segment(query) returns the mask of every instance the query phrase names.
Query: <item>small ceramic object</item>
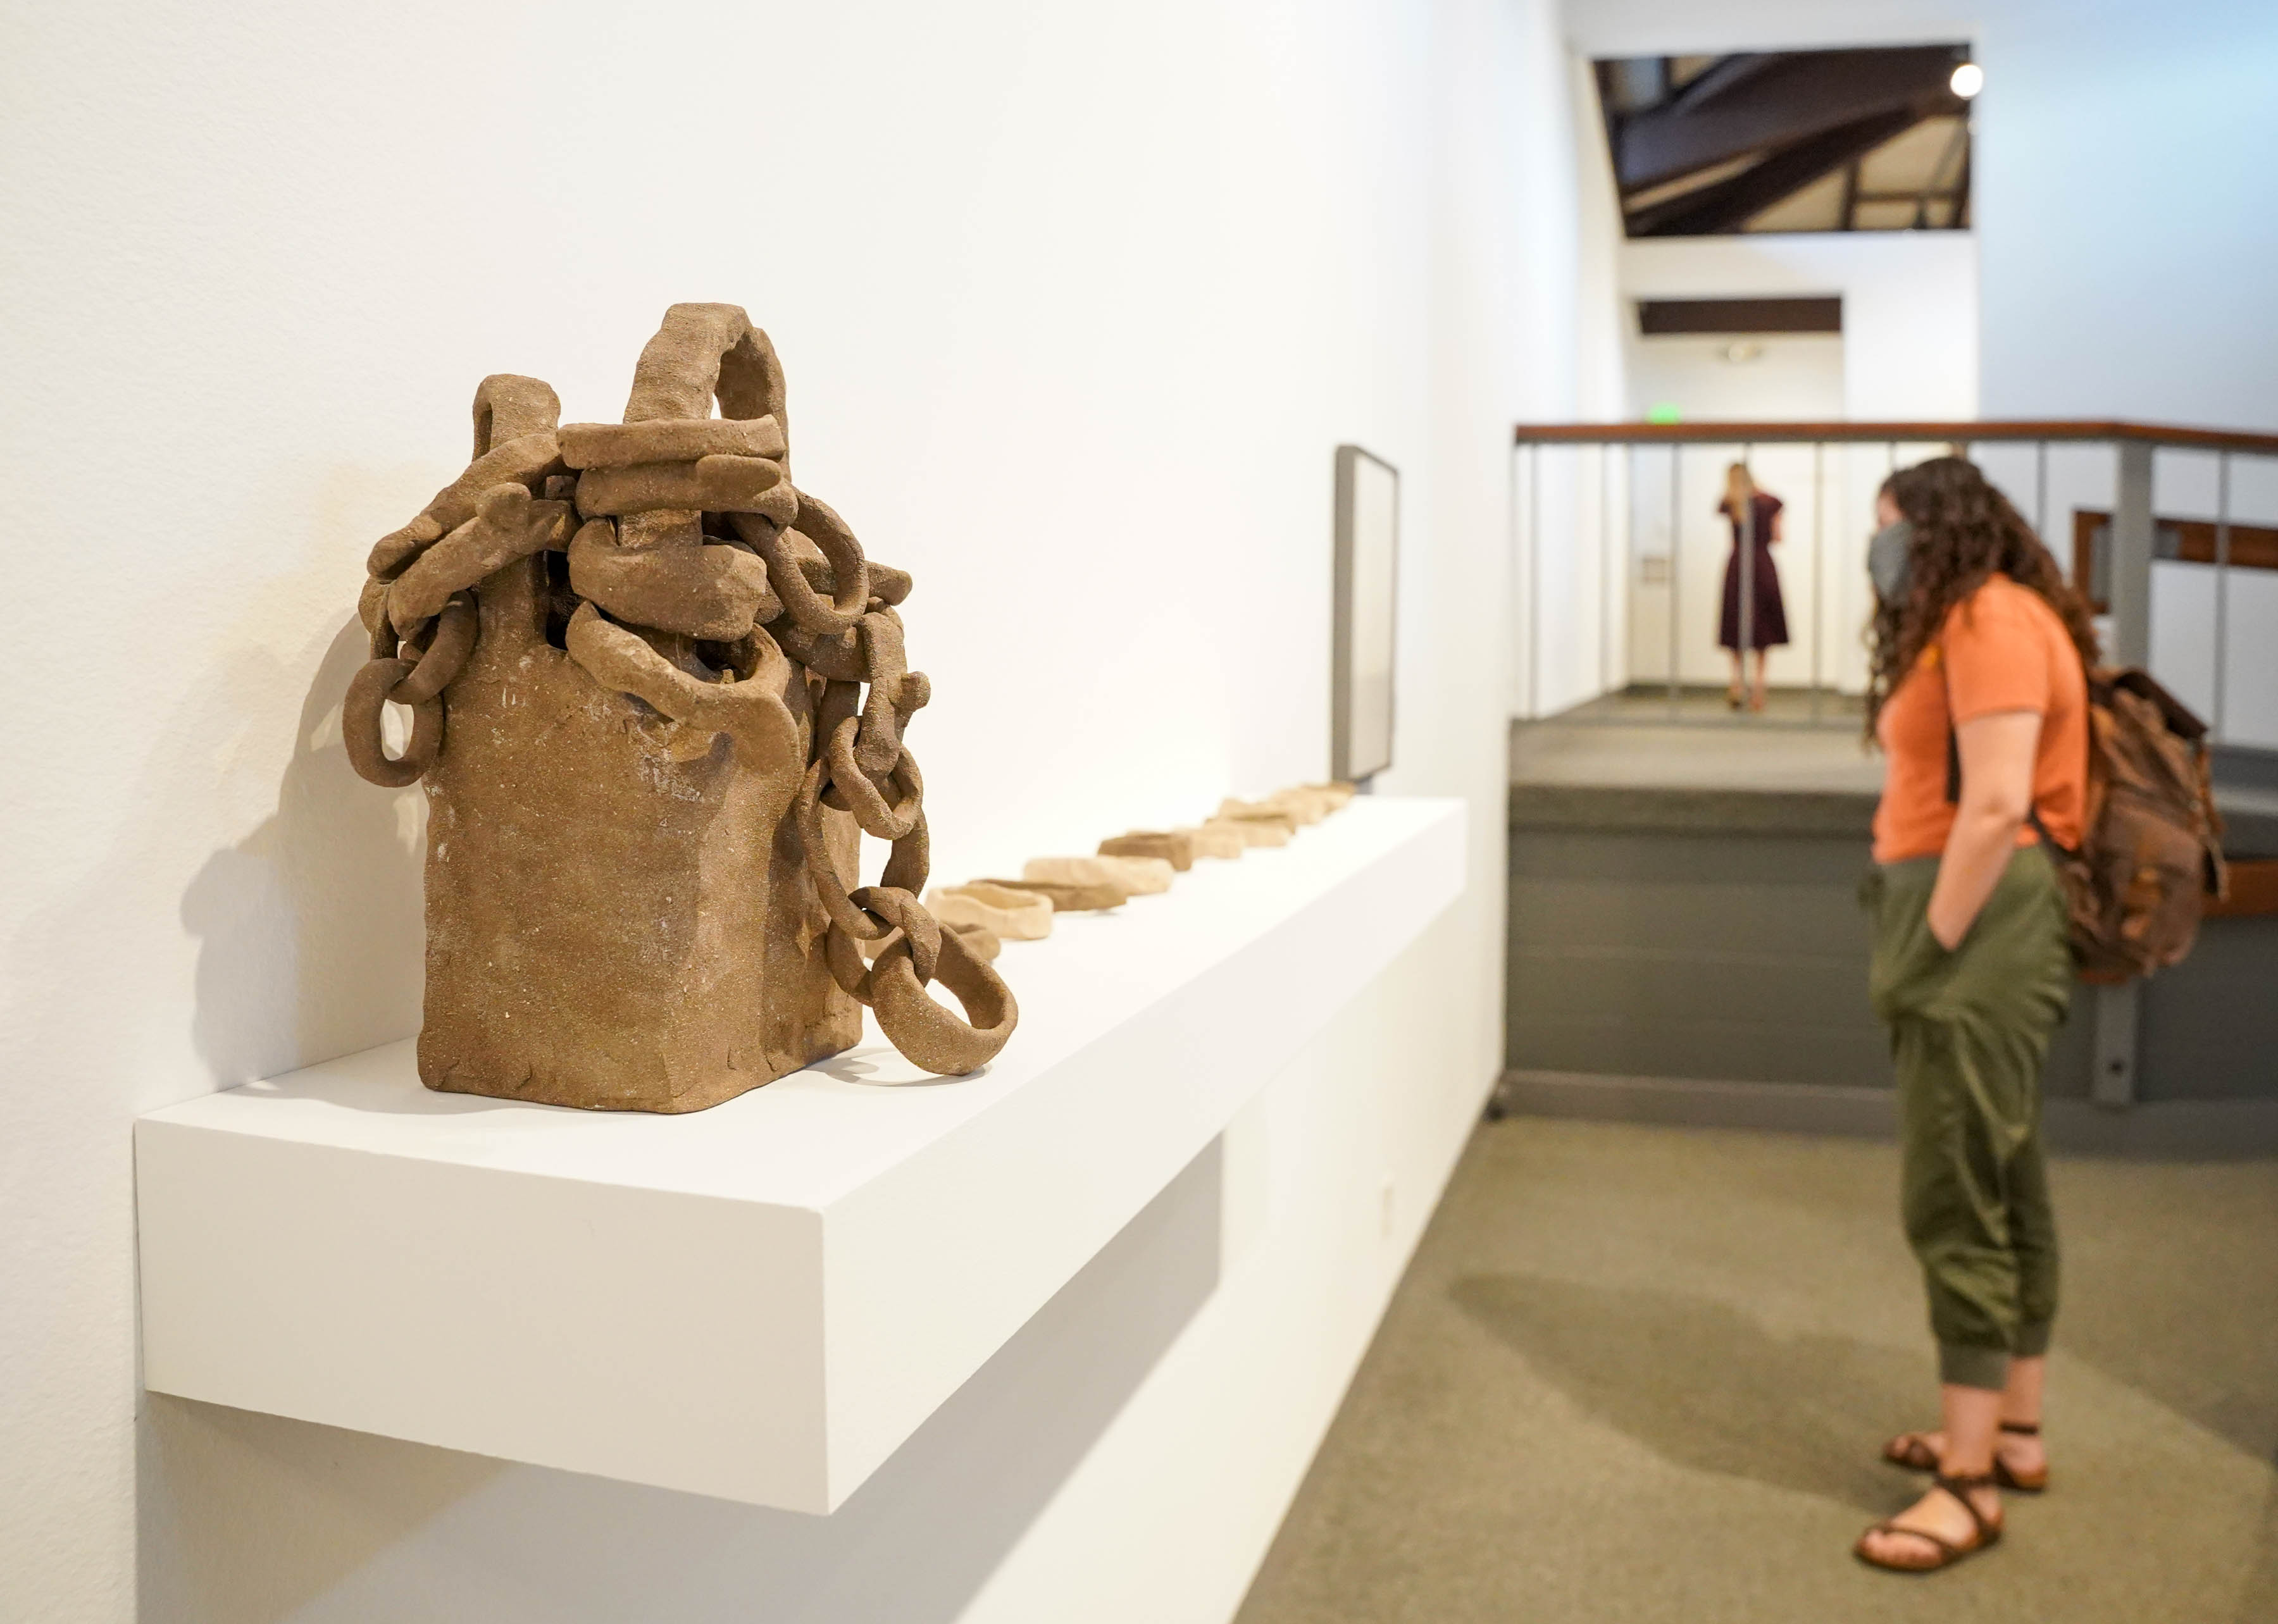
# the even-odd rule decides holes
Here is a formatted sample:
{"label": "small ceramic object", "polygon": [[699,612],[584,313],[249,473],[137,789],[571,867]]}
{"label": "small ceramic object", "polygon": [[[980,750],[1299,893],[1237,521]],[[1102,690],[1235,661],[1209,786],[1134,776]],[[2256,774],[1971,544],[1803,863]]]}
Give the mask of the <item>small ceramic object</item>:
{"label": "small ceramic object", "polygon": [[1175,831],[1135,831],[1101,842],[1098,850],[1101,855],[1161,858],[1169,862],[1176,872],[1184,872],[1191,868],[1195,854],[1191,839]]}
{"label": "small ceramic object", "polygon": [[1130,894],[1122,887],[1111,884],[1072,884],[1031,880],[992,879],[976,883],[1030,892],[1048,897],[1056,911],[1104,911],[1121,905]]}
{"label": "small ceramic object", "polygon": [[1222,802],[1216,816],[1219,819],[1241,822],[1257,821],[1278,823],[1289,832],[1294,833],[1299,820],[1289,809],[1269,802],[1247,802],[1230,797]]}
{"label": "small ceramic object", "polygon": [[934,888],[926,897],[925,905],[944,925],[978,925],[1007,940],[1039,940],[1050,935],[1053,906],[1046,896],[978,881],[953,887]]}
{"label": "small ceramic object", "polygon": [[[945,926],[956,934],[972,955],[983,962],[993,962],[1001,953],[1001,940],[994,931],[982,926],[967,924]],[[891,936],[891,933],[875,939],[860,941],[858,945],[865,960],[874,960]]]}
{"label": "small ceramic object", "polygon": [[1043,858],[1029,860],[1024,866],[1025,879],[1074,885],[1106,884],[1120,887],[1131,895],[1156,895],[1169,890],[1175,872],[1168,862],[1159,858],[1097,856]]}
{"label": "small ceramic object", "polygon": [[1231,832],[1248,847],[1281,847],[1289,844],[1294,828],[1287,818],[1271,819],[1233,819],[1213,818],[1204,825],[1204,829]]}
{"label": "small ceramic object", "polygon": [[1175,832],[1188,836],[1196,857],[1223,860],[1239,858],[1247,848],[1247,843],[1240,831],[1221,824],[1197,826],[1182,826]]}
{"label": "small ceramic object", "polygon": [[1299,826],[1313,825],[1326,817],[1332,809],[1326,798],[1303,788],[1295,788],[1279,791],[1263,804],[1285,812]]}

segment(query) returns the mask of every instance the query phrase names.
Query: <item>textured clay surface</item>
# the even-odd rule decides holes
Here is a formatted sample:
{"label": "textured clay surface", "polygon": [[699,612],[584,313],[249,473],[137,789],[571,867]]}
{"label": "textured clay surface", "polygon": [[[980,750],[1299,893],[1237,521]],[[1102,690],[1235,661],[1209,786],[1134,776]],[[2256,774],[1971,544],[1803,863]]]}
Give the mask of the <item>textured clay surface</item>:
{"label": "textured clay surface", "polygon": [[[373,658],[351,683],[342,720],[352,765],[378,784],[423,782],[428,801],[426,992],[418,1067],[429,1087],[585,1108],[682,1112],[714,1104],[852,1045],[869,1003],[889,1038],[926,1069],[962,1073],[998,1053],[1018,1019],[987,921],[936,921],[917,901],[928,868],[921,781],[903,736],[931,687],[906,667],[898,606],[912,591],[907,574],[868,561],[843,519],[791,484],[784,377],[768,338],[732,305],[676,304],[640,357],[623,423],[561,425],[555,392],[539,380],[500,374],[476,392],[473,461],[410,522],[374,545],[360,606]],[[864,830],[893,846],[883,885],[851,890]],[[389,701],[411,707],[414,728],[403,756],[386,754],[379,717]],[[925,991],[936,979],[965,1006],[963,1020]],[[1007,894],[1049,928],[1049,901]]]}
{"label": "textured clay surface", "polygon": [[1184,872],[1191,868],[1196,854],[1192,839],[1178,831],[1136,831],[1103,841],[1098,849],[1100,855],[1158,858],[1169,862],[1175,872]]}

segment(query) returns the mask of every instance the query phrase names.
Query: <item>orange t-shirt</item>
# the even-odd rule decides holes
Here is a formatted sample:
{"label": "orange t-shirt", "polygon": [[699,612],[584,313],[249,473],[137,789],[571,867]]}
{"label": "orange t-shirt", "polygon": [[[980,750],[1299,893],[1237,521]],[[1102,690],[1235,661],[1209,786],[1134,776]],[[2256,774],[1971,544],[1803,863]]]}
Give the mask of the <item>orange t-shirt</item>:
{"label": "orange t-shirt", "polygon": [[[2079,844],[2087,789],[2088,714],[2085,678],[2079,658],[2061,619],[2037,593],[1998,574],[1951,611],[1939,635],[1885,702],[1876,731],[1887,761],[1885,785],[1873,823],[1874,860],[1884,863],[1942,853],[1954,819],[1955,807],[1946,800],[1949,735],[1953,727],[1989,713],[2030,710],[2043,717],[2032,781],[2034,811],[2052,838],[2068,848]],[[2029,822],[2017,837],[2022,847],[2037,837]]]}

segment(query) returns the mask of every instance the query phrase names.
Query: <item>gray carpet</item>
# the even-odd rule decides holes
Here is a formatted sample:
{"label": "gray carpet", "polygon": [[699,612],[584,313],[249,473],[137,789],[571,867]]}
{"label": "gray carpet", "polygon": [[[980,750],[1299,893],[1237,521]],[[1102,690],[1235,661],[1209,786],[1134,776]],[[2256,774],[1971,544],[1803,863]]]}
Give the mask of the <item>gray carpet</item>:
{"label": "gray carpet", "polygon": [[2055,1487],[2038,1500],[2012,1496],[2005,1544],[1953,1572],[1922,1579],[1870,1573],[1847,1555],[1860,1527],[1908,1503],[1916,1482],[1874,1460],[1886,1433],[1934,1422],[1935,1392],[1917,1282],[1895,1224],[1895,1147],[1873,1142],[1515,1118],[1479,1131],[1239,1619],[1239,1624],[1822,1623],[1883,1620],[2273,1624],[2278,1605],[2278,1163],[2179,1165],[2070,1160],[2053,1171],[2066,1255],[2067,1300],[2051,1365],[2049,1430]]}

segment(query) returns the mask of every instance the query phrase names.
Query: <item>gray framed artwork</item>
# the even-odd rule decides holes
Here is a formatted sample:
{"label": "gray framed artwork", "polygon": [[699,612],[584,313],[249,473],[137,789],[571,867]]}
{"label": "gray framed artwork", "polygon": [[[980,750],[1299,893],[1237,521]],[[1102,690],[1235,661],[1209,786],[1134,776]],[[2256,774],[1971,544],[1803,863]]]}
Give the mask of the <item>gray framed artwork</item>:
{"label": "gray framed artwork", "polygon": [[1395,707],[1394,682],[1400,477],[1396,468],[1357,446],[1343,445],[1335,453],[1334,553],[1332,721],[1332,775],[1360,784],[1391,765]]}

